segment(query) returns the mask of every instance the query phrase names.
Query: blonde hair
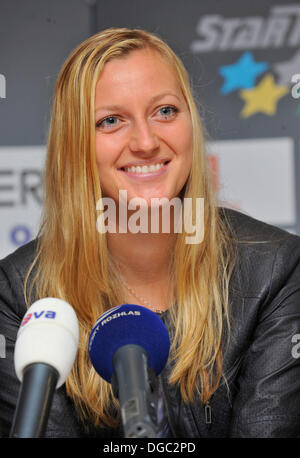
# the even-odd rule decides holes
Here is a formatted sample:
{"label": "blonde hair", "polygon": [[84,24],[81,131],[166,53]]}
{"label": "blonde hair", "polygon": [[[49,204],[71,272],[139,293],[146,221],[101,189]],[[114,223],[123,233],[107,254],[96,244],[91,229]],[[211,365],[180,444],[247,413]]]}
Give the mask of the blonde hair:
{"label": "blonde hair", "polygon": [[182,397],[185,402],[192,401],[197,391],[203,402],[207,402],[218,386],[222,377],[222,353],[224,324],[229,327],[228,292],[230,273],[231,247],[223,219],[220,215],[213,189],[205,152],[203,129],[193,97],[188,75],[181,61],[164,41],[155,35],[137,29],[112,28],[93,35],[77,47],[69,56],[58,75],[54,97],[47,149],[47,157],[45,171],[45,195],[42,221],[39,233],[36,257],[27,275],[24,289],[27,302],[35,289],[35,299],[48,296],[63,298],[74,307],[80,324],[80,342],[75,364],[66,382],[67,393],[74,401],[83,419],[88,417],[94,425],[116,426],[118,422],[118,403],[112,393],[111,385],[99,377],[91,365],[88,354],[88,340],[92,326],[101,313],[122,301],[119,295],[120,287],[117,274],[110,263],[105,234],[99,234],[96,229],[96,204],[101,196],[101,188],[95,158],[95,134],[94,101],[95,87],[105,63],[112,59],[125,56],[133,50],[149,48],[160,53],[174,69],[190,112],[193,128],[194,145],[192,170],[183,191],[185,197],[205,197],[205,225],[204,238],[201,244],[185,244],[185,233],[178,234],[172,264],[177,303],[170,309],[170,318],[173,328],[170,356],[173,361],[169,384],[179,384]]}

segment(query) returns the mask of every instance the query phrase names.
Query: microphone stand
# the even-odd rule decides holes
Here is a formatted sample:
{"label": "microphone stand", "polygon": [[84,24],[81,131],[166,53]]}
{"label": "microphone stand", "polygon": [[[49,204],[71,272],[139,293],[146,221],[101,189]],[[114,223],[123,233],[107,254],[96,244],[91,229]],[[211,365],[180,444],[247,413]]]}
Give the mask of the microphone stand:
{"label": "microphone stand", "polygon": [[120,401],[121,414],[125,438],[155,438],[157,427],[156,423],[157,403],[155,397],[155,391],[156,380],[154,372],[148,365],[148,359],[146,351],[140,346],[132,344],[128,344],[118,349],[113,358],[113,365],[115,370],[112,379],[112,385],[115,396]]}
{"label": "microphone stand", "polygon": [[47,423],[51,405],[57,382],[59,375],[56,369],[47,364],[41,363],[34,363],[27,366],[24,370],[22,383],[14,416],[12,427],[10,433],[10,438],[37,438],[43,436]]}

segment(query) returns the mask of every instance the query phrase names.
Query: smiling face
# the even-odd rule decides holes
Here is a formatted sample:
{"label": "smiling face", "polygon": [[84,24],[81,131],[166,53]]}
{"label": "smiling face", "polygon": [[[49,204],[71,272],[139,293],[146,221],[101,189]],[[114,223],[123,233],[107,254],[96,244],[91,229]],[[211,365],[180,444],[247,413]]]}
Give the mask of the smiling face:
{"label": "smiling face", "polygon": [[103,195],[118,201],[119,191],[126,190],[128,199],[141,196],[149,204],[151,198],[171,198],[178,196],[188,177],[192,162],[192,127],[190,114],[174,71],[170,64],[164,60],[158,52],[148,49],[131,51],[127,56],[114,59],[106,63],[96,86],[95,99],[96,145],[96,158]]}

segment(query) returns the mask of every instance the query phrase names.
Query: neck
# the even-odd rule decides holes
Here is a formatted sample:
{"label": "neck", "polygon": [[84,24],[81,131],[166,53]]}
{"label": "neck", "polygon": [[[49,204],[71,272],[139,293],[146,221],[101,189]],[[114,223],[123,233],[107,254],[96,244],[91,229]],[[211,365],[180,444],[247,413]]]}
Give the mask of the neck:
{"label": "neck", "polygon": [[120,281],[125,289],[123,290],[124,299],[130,301],[137,300],[153,310],[166,310],[173,301],[174,287],[170,270],[170,262],[172,258],[177,235],[174,231],[171,224],[171,229],[168,233],[164,232],[160,222],[159,230],[157,233],[151,232],[151,217],[148,220],[148,232],[136,232],[128,231],[107,232],[107,241],[109,251],[121,274]]}
{"label": "neck", "polygon": [[108,247],[110,252],[120,271],[120,281],[123,287],[123,300],[129,303],[137,303],[146,307],[155,312],[161,312],[168,309],[174,300],[174,287],[170,273],[169,267],[171,256],[171,250],[175,242],[174,237],[166,236],[168,234],[109,234],[108,241]]}
{"label": "neck", "polygon": [[175,234],[145,234],[141,233],[135,234],[130,233],[120,234],[107,233],[108,248],[115,262],[120,266],[122,273],[126,272],[126,277],[129,281],[131,277],[144,281],[155,281],[165,279],[169,272],[169,264],[171,257],[172,250],[175,244]]}

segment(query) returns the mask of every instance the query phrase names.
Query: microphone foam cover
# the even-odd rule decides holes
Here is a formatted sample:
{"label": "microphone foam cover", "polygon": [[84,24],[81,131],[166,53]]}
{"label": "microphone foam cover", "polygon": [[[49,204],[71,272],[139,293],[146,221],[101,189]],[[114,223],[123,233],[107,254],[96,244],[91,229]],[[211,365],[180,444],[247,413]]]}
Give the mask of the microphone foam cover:
{"label": "microphone foam cover", "polygon": [[72,368],[77,352],[79,336],[79,328],[77,318],[74,309],[66,302],[60,299],[54,298],[44,298],[35,302],[27,311],[20,326],[17,336],[14,355],[14,361],[16,374],[19,380],[22,381],[24,368],[33,363],[45,363],[55,368],[58,372],[59,376],[56,388],[60,387],[64,383]]}
{"label": "microphone foam cover", "polygon": [[110,383],[114,371],[113,364],[113,357],[115,352],[121,347],[128,344],[133,344],[138,345],[144,348],[148,355],[148,363],[157,375],[161,372],[167,361],[169,353],[170,343],[169,335],[166,327],[160,318],[153,312],[143,306],[131,304],[126,304],[116,307],[101,315],[95,324],[90,335],[89,342],[89,353],[91,361],[95,369],[100,376]]}

